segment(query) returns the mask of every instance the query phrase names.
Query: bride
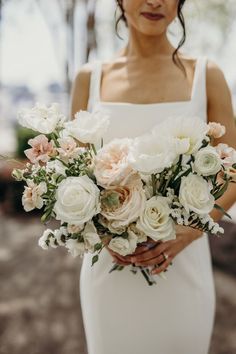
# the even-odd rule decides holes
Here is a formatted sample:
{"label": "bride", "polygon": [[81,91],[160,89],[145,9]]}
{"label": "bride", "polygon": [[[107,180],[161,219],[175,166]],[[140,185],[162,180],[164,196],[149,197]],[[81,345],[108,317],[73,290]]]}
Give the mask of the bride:
{"label": "bride", "polygon": [[[186,226],[177,226],[176,231],[176,239],[157,244],[151,249],[139,246],[134,255],[123,257],[108,249],[104,249],[97,264],[91,268],[91,254],[84,255],[80,279],[80,293],[83,318],[89,354],[208,354],[214,320],[215,304],[215,295],[208,236],[204,233]],[[109,112],[111,122],[110,129],[104,139],[106,143],[114,138],[133,137],[146,133],[154,126],[168,117],[186,116],[190,119],[201,119],[208,122],[215,121],[225,125],[227,133],[220,139],[216,139],[213,144],[226,143],[236,148],[236,136],[230,92],[222,72],[215,64],[203,57],[196,58],[188,57],[179,51],[185,39],[185,26],[182,11],[185,0],[117,0],[117,4],[121,11],[120,21],[124,21],[129,31],[128,43],[111,61],[104,63],[98,61],[84,65],[75,79],[72,97],[72,115],[81,110],[103,109]],[[167,37],[167,28],[176,17],[183,27],[183,37],[178,47],[174,49]],[[144,282],[141,274],[133,275],[130,271],[130,264],[150,266],[158,284],[150,287]],[[225,195],[219,200],[219,204],[227,210],[236,200],[236,187],[232,183]],[[109,274],[113,261],[126,266],[122,272],[117,271]],[[222,216],[219,210],[213,210],[211,216],[218,221]],[[158,276],[159,272],[166,272],[166,281]],[[158,268],[153,267],[158,264]]]}

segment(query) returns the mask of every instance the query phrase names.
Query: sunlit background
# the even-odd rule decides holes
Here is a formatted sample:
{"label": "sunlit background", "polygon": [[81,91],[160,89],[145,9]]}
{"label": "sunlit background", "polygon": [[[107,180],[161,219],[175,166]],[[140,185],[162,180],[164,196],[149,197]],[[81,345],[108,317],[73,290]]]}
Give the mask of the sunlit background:
{"label": "sunlit background", "polygon": [[[119,32],[124,39],[120,40],[115,33],[115,0],[0,0],[0,154],[21,160],[28,134],[18,127],[16,117],[19,108],[32,106],[37,101],[46,103],[59,102],[64,113],[69,114],[70,96],[71,88],[75,75],[84,63],[99,58],[107,62],[127,41],[127,34],[125,28],[121,26]],[[78,283],[81,260],[72,260],[64,250],[43,252],[37,247],[37,240],[44,228],[39,222],[37,216],[24,216],[20,204],[20,192],[22,187],[18,187],[12,180],[10,174],[13,163],[0,160],[0,282],[1,286],[0,299],[0,354],[87,354],[80,309]],[[187,0],[185,10],[187,29],[187,40],[183,50],[193,56],[204,55],[215,62],[222,68],[231,90],[234,108],[236,112],[236,19],[236,7],[235,0]],[[236,211],[234,206],[230,211],[233,220],[222,220],[226,232],[224,238],[211,240],[217,295],[217,315],[210,354],[233,354],[236,350],[236,286],[235,282],[236,266],[236,240]],[[181,27],[175,22],[168,31],[171,40],[175,45],[181,37]]]}

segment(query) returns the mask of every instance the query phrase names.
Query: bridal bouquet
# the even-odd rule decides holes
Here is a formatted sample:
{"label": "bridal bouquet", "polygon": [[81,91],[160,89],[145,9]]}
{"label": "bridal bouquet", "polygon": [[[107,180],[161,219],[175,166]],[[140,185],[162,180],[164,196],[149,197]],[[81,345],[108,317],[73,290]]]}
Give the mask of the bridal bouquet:
{"label": "bridal bouquet", "polygon": [[[24,152],[30,161],[23,170],[15,169],[12,176],[26,184],[22,199],[24,209],[28,212],[36,208],[42,209],[42,222],[47,223],[53,218],[60,222],[59,228],[55,230],[47,229],[40,238],[38,243],[44,249],[51,247],[65,246],[74,257],[89,252],[93,254],[92,265],[98,261],[100,252],[106,247],[123,256],[133,254],[140,244],[156,241],[161,242],[176,238],[175,224],[185,225],[215,234],[225,232],[210,216],[212,208],[222,208],[216,204],[216,200],[222,196],[230,182],[236,182],[236,151],[224,143],[211,147],[211,139],[221,137],[226,131],[222,125],[215,123],[207,124],[196,117],[188,117],[170,118],[159,124],[148,134],[132,139],[126,138],[113,140],[102,147],[102,138],[109,127],[109,117],[105,112],[99,111],[93,112],[81,111],[76,114],[74,121],[68,121],[60,112],[56,103],[49,107],[38,104],[33,108],[19,112],[19,123],[39,133],[35,138],[29,140],[30,148]],[[150,285],[154,283],[149,268],[131,266],[131,271],[136,272],[140,270]],[[111,270],[121,270],[123,266],[115,265]]]}

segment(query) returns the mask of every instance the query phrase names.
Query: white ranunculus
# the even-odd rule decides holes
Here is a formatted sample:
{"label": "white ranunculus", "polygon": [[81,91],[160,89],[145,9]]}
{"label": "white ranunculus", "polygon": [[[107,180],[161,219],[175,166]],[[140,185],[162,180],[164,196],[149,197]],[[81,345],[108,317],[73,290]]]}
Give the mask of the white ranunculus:
{"label": "white ranunculus", "polygon": [[75,120],[65,123],[65,127],[71,136],[83,143],[91,143],[95,144],[99,142],[107,131],[109,124],[109,118],[108,114],[103,112],[97,111],[91,113],[86,111],[80,110],[75,116]]}
{"label": "white ranunculus", "polygon": [[123,256],[129,255],[134,253],[137,246],[137,240],[138,242],[137,236],[133,233],[129,233],[128,238],[124,238],[119,236],[112,239],[109,243],[109,245],[108,245],[111,250]]}
{"label": "white ranunculus", "polygon": [[56,192],[56,202],[54,206],[54,210],[56,214],[56,219],[63,222],[67,222],[74,225],[81,225],[88,221],[92,219],[93,216],[99,213],[100,209],[99,198],[100,192],[98,188],[90,178],[86,175],[78,177],[69,177],[65,179],[59,183],[58,188]]}
{"label": "white ranunculus", "polygon": [[221,165],[221,159],[215,148],[210,146],[208,146],[198,151],[195,156],[195,160],[193,166],[194,171],[198,173],[199,175],[208,176],[214,175],[220,171],[222,166]]}
{"label": "white ranunculus", "polygon": [[175,228],[174,223],[170,215],[171,210],[168,203],[168,198],[161,196],[155,196],[150,199],[146,201],[146,205],[144,210],[141,216],[137,222],[137,228],[143,232],[155,241],[166,239],[165,240],[175,239]]}
{"label": "white ranunculus", "polygon": [[94,247],[96,244],[101,242],[101,240],[98,234],[93,222],[91,220],[89,223],[88,221],[82,233],[82,235],[84,238],[85,248],[91,253],[95,252],[94,251]]}
{"label": "white ranunculus", "polygon": [[173,140],[171,141],[163,137],[158,137],[153,134],[149,134],[135,138],[131,145],[128,160],[133,168],[134,169],[139,172],[145,174],[160,173],[166,168],[171,166],[174,162],[177,156],[177,152],[174,145]]}
{"label": "white ranunculus", "polygon": [[85,244],[82,242],[80,242],[76,239],[68,239],[66,242],[65,246],[68,250],[68,251],[74,258],[78,256],[83,256],[86,251],[85,248]]}
{"label": "white ranunculus", "polygon": [[180,202],[184,207],[187,212],[193,211],[200,215],[207,214],[213,209],[215,201],[213,197],[210,192],[210,188],[206,180],[202,177],[192,173],[187,176],[182,177],[181,182],[179,194],[179,198]]}
{"label": "white ranunculus", "polygon": [[58,104],[54,103],[48,107],[44,104],[36,103],[35,107],[31,109],[24,109],[18,112],[18,120],[21,125],[25,127],[44,134],[49,134],[53,132],[59,125],[65,121],[65,116],[60,113]]}
{"label": "white ranunculus", "polygon": [[53,230],[49,229],[46,229],[43,233],[43,235],[39,238],[38,243],[38,244],[42,249],[46,250],[50,247],[49,246],[46,241],[50,241],[50,238],[54,238],[54,234]]}
{"label": "white ranunculus", "polygon": [[198,117],[186,117],[170,117],[158,125],[153,129],[153,133],[158,135],[175,139],[176,143],[176,149],[179,149],[179,153],[189,155],[198,151],[201,146],[204,139],[209,140],[207,134],[209,129],[207,124],[203,120]]}

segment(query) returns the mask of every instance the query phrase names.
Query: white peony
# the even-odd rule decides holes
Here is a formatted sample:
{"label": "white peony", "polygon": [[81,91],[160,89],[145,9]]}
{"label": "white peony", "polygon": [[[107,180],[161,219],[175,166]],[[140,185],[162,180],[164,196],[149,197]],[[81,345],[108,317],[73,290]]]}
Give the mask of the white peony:
{"label": "white peony", "polygon": [[200,215],[207,214],[212,210],[214,206],[215,200],[213,196],[210,192],[210,188],[206,180],[200,176],[191,173],[187,176],[182,177],[181,182],[179,194],[179,198],[180,202],[184,207],[187,212],[193,211]]}
{"label": "white peony", "polygon": [[[43,234],[39,239],[38,241],[38,245],[45,250],[47,250],[49,247],[50,238],[54,237],[54,232],[50,229],[46,229]],[[46,242],[47,241],[49,242]]]}
{"label": "white peony", "polygon": [[80,242],[76,239],[68,239],[66,242],[65,246],[68,250],[68,251],[74,258],[78,256],[83,256],[86,251],[85,248],[85,244],[82,242]]}
{"label": "white peony", "polygon": [[154,128],[153,133],[166,138],[170,138],[175,140],[177,151],[179,148],[179,153],[189,155],[194,153],[198,151],[201,146],[204,139],[209,140],[207,134],[209,129],[207,124],[203,120],[198,117],[170,117],[158,125]]}
{"label": "white peony", "polygon": [[91,220],[89,223],[88,221],[82,233],[82,237],[83,235],[86,250],[87,250],[91,253],[95,252],[94,251],[94,247],[96,244],[101,242],[101,240],[98,234],[93,222]]}
{"label": "white peony", "polygon": [[128,254],[132,254],[135,252],[137,245],[137,240],[138,242],[137,236],[133,233],[129,233],[128,236],[128,238],[119,237],[112,238],[108,245],[111,250],[123,256],[130,255]]}
{"label": "white peony", "polygon": [[54,103],[48,107],[44,104],[36,103],[35,107],[31,109],[24,109],[18,112],[18,120],[21,125],[25,127],[44,134],[49,134],[53,132],[59,125],[65,121],[65,117],[60,113],[58,104]]}
{"label": "white peony", "polygon": [[56,202],[54,206],[54,210],[56,214],[56,219],[63,222],[67,222],[74,225],[81,225],[86,222],[92,219],[93,216],[99,213],[100,209],[99,198],[100,192],[98,188],[90,178],[86,175],[78,177],[69,177],[65,179],[59,183],[58,188],[56,192]]}
{"label": "white peony", "polygon": [[166,168],[171,166],[174,162],[177,156],[177,152],[174,145],[170,140],[163,137],[158,137],[153,134],[146,135],[135,138],[131,145],[128,160],[133,169],[141,173],[146,174],[160,173]]}
{"label": "white peony", "polygon": [[199,175],[208,176],[214,175],[218,173],[221,169],[222,168],[221,163],[221,159],[215,148],[211,146],[208,146],[198,151],[195,156],[195,160],[193,166],[194,171],[198,173]]}
{"label": "white peony", "polygon": [[45,182],[41,182],[37,185],[31,180],[27,180],[27,186],[24,187],[24,190],[22,198],[22,203],[24,208],[26,212],[28,212],[36,208],[41,209],[43,206],[43,200],[42,195],[47,192],[47,186]]}
{"label": "white peony", "polygon": [[106,132],[108,128],[109,124],[109,118],[108,114],[98,111],[93,112],[91,113],[87,111],[80,110],[79,112],[75,114],[75,120],[65,123],[65,127],[71,136],[83,143],[91,143],[95,144],[100,141]]}
{"label": "white peony", "polygon": [[175,225],[170,215],[171,210],[168,203],[168,198],[161,196],[155,196],[150,199],[146,201],[146,205],[144,210],[140,218],[138,219],[136,227],[143,232],[155,241],[166,239],[165,240],[175,239]]}

